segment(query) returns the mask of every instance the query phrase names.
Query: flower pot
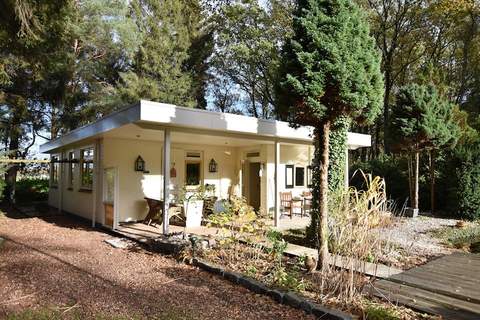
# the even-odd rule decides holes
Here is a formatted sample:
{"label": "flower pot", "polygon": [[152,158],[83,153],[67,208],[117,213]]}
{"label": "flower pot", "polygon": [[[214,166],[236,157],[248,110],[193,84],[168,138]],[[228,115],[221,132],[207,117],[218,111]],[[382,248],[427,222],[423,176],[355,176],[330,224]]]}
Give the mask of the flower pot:
{"label": "flower pot", "polygon": [[190,200],[184,202],[184,206],[186,221],[186,227],[188,228],[193,227],[197,227],[201,226],[202,217],[203,209],[203,200]]}

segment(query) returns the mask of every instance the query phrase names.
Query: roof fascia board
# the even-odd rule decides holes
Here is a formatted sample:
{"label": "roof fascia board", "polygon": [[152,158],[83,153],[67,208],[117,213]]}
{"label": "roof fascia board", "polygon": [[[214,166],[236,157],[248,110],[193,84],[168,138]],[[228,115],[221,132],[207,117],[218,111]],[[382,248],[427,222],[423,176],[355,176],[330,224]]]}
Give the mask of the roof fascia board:
{"label": "roof fascia board", "polygon": [[79,141],[92,138],[103,133],[130,123],[138,121],[140,118],[140,104],[136,104],[128,107],[101,118],[94,122],[71,131],[60,137],[41,145],[39,151],[42,153],[48,153],[64,146],[79,142]]}
{"label": "roof fascia board", "polygon": [[[312,127],[305,127],[293,128],[286,122],[261,119],[240,115],[216,112],[198,109],[180,107],[173,105],[141,100],[141,120],[146,122],[159,123],[166,125],[210,130],[215,131],[229,132],[242,134],[259,135],[263,137],[270,137],[290,139],[296,140],[311,141]],[[160,107],[163,112],[159,112]]]}

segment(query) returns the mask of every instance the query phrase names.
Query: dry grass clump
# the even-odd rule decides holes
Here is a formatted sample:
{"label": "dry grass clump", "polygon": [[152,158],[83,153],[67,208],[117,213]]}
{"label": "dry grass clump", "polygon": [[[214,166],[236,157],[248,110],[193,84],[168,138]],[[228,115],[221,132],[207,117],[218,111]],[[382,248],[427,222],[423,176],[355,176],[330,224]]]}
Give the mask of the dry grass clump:
{"label": "dry grass clump", "polygon": [[359,190],[353,187],[346,190],[340,190],[331,196],[331,201],[329,205],[329,248],[331,255],[331,259],[341,263],[345,268],[341,269],[331,267],[320,270],[320,275],[316,277],[315,285],[322,299],[328,299],[334,297],[347,305],[360,297],[365,286],[370,281],[362,273],[365,269],[367,263],[377,263],[382,253],[389,244],[382,240],[376,227],[390,224],[390,215],[386,212],[387,201],[385,181],[379,177],[372,178],[372,176],[359,172],[365,178],[365,190]]}

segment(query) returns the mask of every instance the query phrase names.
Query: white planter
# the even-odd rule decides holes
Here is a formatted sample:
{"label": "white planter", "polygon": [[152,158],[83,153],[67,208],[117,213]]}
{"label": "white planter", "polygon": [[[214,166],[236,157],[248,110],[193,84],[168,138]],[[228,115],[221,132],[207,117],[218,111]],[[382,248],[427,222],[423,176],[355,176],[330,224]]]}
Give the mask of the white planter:
{"label": "white planter", "polygon": [[189,200],[191,201],[186,201],[185,200],[184,205],[186,220],[186,227],[188,228],[193,227],[197,227],[201,226],[202,217],[203,209],[203,200]]}

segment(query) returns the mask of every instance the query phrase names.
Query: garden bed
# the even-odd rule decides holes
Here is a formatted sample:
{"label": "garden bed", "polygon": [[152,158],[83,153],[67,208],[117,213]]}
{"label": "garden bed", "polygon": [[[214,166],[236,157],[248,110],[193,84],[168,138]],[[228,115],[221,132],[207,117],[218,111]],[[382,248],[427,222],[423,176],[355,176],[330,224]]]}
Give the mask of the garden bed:
{"label": "garden bed", "polygon": [[[357,273],[352,273],[348,270],[333,268],[325,272],[320,271],[308,272],[305,261],[307,257],[291,257],[282,255],[275,249],[267,249],[257,244],[231,243],[216,246],[212,248],[195,250],[195,257],[192,261],[201,268],[224,277],[235,283],[242,285],[255,292],[271,296],[277,301],[308,311],[313,306],[319,305],[320,310],[330,310],[335,314],[335,310],[341,310],[337,314],[340,320],[343,312],[360,318],[373,319],[436,319],[435,317],[418,313],[412,310],[394,305],[365,294],[363,289],[371,287],[373,278]],[[281,249],[279,244],[274,244],[273,248]],[[355,287],[354,291],[349,291],[346,287]],[[192,257],[188,254],[184,253],[184,258]],[[283,300],[286,294],[289,301]],[[349,318],[345,315],[345,319]]]}
{"label": "garden bed", "polygon": [[[457,251],[461,246],[457,243],[462,241],[460,239],[454,240],[456,233],[459,238],[463,232],[468,236],[469,230],[468,228],[463,231],[455,227],[459,220],[439,218],[429,216],[421,215],[415,218],[397,217],[392,217],[390,221],[372,230],[386,243],[379,247],[383,250],[378,256],[378,262],[386,265],[405,270],[409,269],[415,266],[422,265],[438,257]],[[294,230],[288,230],[284,232],[284,240],[292,243],[313,248],[316,246],[305,239],[305,231],[296,229]],[[448,240],[449,237],[453,239]]]}

